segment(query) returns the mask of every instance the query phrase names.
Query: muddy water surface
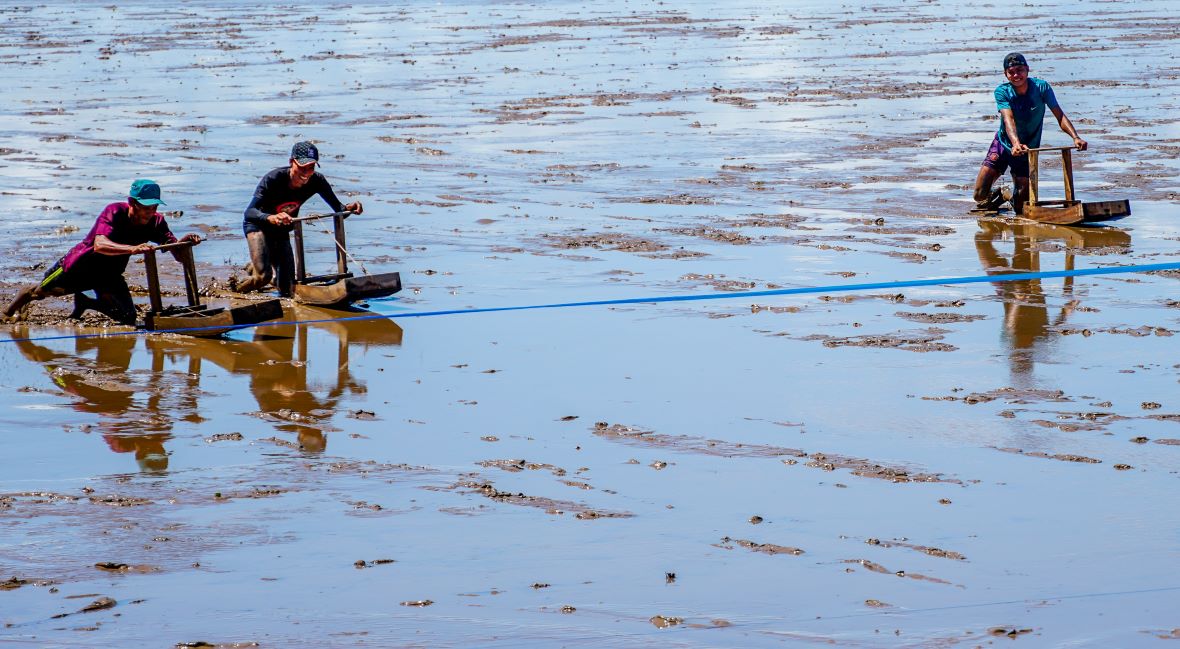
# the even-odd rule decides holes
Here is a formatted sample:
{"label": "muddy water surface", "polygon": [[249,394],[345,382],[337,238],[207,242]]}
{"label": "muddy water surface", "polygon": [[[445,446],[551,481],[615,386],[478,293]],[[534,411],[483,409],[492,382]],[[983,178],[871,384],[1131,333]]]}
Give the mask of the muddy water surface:
{"label": "muddy water surface", "polygon": [[[167,335],[56,339],[76,333],[128,333],[96,316],[74,326],[64,299],[35,304],[30,322],[0,329],[0,639],[32,646],[651,646],[1145,646],[1180,635],[1176,489],[1180,450],[1175,272],[775,298],[411,318],[409,312],[1166,262],[1177,252],[1177,18],[1169,2],[1079,2],[1017,7],[711,3],[354,3],[309,7],[135,2],[116,5],[17,5],[0,10],[0,166],[9,236],[0,244],[3,298],[40,276],[138,176],[160,180],[173,230],[207,236],[196,255],[209,301],[229,300],[228,281],[246,260],[240,217],[255,184],[301,138],[320,143],[323,170],[341,197],[366,203],[347,231],[354,270],[401,271],[405,292],[366,306],[386,319],[265,327],[210,341]],[[1024,50],[1093,149],[1074,157],[1077,191],[1084,200],[1131,199],[1134,216],[1102,229],[1038,226],[968,214],[970,186],[996,125],[991,96],[1004,52]],[[328,235],[310,232],[310,264],[333,266]],[[291,321],[357,315],[288,305]],[[171,301],[182,295],[177,269],[164,267]],[[1061,191],[1049,163],[1042,192]],[[1044,144],[1067,143],[1050,121]]]}

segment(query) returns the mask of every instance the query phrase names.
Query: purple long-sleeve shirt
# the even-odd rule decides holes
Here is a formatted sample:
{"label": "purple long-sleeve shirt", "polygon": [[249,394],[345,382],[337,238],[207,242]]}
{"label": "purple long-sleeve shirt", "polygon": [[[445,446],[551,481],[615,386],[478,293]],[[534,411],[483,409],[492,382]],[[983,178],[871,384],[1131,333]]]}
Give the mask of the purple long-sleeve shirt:
{"label": "purple long-sleeve shirt", "polygon": [[68,272],[82,260],[86,260],[88,268],[100,271],[112,271],[121,274],[125,271],[130,255],[102,255],[94,251],[95,238],[101,234],[116,243],[133,246],[149,242],[160,244],[173,243],[177,241],[162,214],[157,213],[147,224],[140,226],[135,225],[130,218],[130,206],[127,202],[111,203],[104,209],[83,241],[73,247],[62,259],[61,265],[64,272]]}

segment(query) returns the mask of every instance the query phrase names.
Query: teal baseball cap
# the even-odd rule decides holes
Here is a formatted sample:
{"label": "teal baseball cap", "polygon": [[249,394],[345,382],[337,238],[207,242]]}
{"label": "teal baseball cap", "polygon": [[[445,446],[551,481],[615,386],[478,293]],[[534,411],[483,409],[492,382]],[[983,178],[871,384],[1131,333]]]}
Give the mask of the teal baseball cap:
{"label": "teal baseball cap", "polygon": [[129,198],[142,205],[167,205],[161,199],[161,190],[159,185],[156,181],[149,179],[137,179],[132,184],[128,195]]}

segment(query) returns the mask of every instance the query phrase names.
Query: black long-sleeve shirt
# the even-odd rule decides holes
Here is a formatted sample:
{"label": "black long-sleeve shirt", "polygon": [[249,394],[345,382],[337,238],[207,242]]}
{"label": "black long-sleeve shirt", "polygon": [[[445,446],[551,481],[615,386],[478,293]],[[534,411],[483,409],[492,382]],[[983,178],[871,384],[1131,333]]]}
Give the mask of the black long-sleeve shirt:
{"label": "black long-sleeve shirt", "polygon": [[292,217],[297,216],[299,207],[312,196],[318,194],[334,212],[342,211],[344,207],[334,193],[326,177],[321,172],[315,172],[304,186],[295,189],[290,186],[289,167],[279,167],[269,172],[260,180],[252,199],[244,214],[244,230],[247,235],[251,232],[278,233],[286,234],[293,229],[293,225],[274,225],[266,220],[269,215],[278,213],[288,206],[294,207],[289,212]]}

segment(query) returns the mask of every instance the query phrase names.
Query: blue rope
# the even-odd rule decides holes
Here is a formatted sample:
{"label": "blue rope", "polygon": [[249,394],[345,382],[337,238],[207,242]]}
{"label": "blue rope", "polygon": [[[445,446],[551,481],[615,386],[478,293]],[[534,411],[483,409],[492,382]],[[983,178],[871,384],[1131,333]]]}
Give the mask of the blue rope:
{"label": "blue rope", "polygon": [[[1148,272],[1180,269],[1180,262],[1054,271],[1048,271],[880,282],[735,292],[596,300],[543,304],[378,314],[374,313],[335,318],[293,321],[269,321],[232,327],[230,331],[260,327],[421,317],[596,306],[611,306],[631,304],[647,304],[725,299],[751,298],[851,291],[888,290],[916,287],[953,285],[979,283],[997,283],[1043,279]],[[150,331],[143,330],[6,339],[0,342],[29,342],[80,339],[159,333],[193,333],[225,328],[209,326]]]}

